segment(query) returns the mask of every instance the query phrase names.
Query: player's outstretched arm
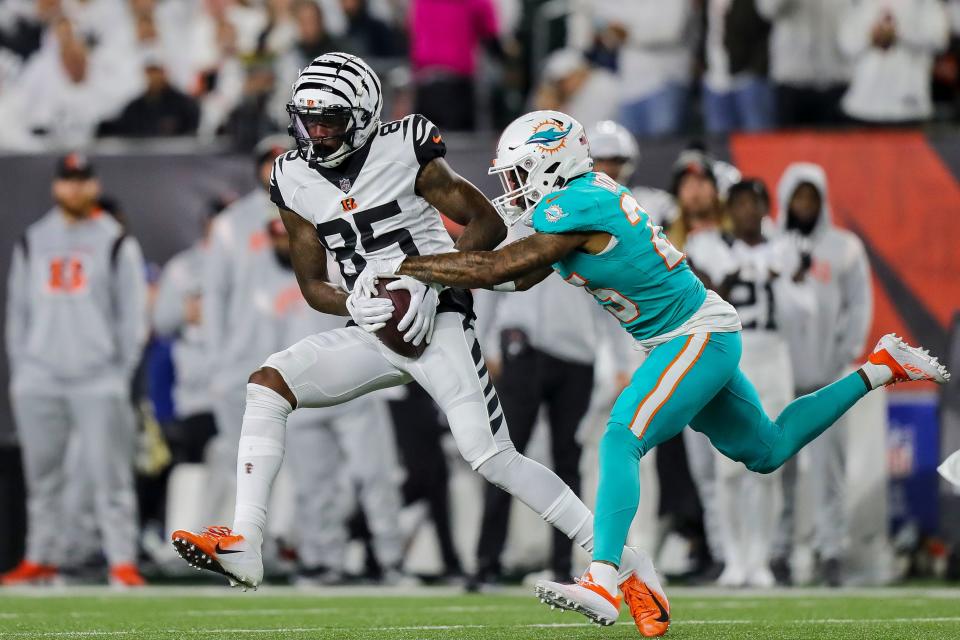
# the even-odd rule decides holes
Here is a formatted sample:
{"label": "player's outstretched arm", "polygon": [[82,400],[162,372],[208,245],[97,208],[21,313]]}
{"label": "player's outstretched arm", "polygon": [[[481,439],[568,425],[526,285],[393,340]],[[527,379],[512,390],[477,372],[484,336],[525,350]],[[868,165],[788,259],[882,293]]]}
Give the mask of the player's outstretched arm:
{"label": "player's outstretched arm", "polygon": [[464,251],[493,249],[506,238],[507,231],[505,225],[488,199],[470,182],[455,172],[443,158],[435,158],[423,166],[416,182],[416,192],[442,213],[465,227],[456,244],[458,250]]}
{"label": "player's outstretched arm", "polygon": [[571,252],[583,246],[590,238],[590,234],[547,234],[535,233],[495,251],[468,251],[427,256],[410,256],[405,258],[396,271],[397,275],[407,275],[425,282],[433,282],[445,285],[466,288],[488,287],[507,282],[519,282],[536,283],[536,276],[545,275],[545,269]]}
{"label": "player's outstretched arm", "polygon": [[286,209],[280,208],[281,217],[290,239],[291,258],[298,283],[304,297],[310,306],[320,312],[343,316],[349,315],[346,306],[348,292],[328,282],[326,251],[320,243],[315,227],[299,215]]}

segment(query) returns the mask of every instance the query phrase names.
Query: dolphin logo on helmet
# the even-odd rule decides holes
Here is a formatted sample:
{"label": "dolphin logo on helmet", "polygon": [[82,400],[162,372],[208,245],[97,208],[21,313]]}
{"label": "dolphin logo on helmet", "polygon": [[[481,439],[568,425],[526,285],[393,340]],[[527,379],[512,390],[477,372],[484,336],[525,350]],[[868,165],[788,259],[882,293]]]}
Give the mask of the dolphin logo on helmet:
{"label": "dolphin logo on helmet", "polygon": [[[573,127],[573,123],[568,123],[566,129],[563,129],[563,123],[555,120],[549,122],[545,122],[538,125],[538,130],[526,141],[528,144],[532,143],[544,145],[560,142],[569,135]],[[539,129],[544,126],[548,126],[551,128],[543,129]]]}

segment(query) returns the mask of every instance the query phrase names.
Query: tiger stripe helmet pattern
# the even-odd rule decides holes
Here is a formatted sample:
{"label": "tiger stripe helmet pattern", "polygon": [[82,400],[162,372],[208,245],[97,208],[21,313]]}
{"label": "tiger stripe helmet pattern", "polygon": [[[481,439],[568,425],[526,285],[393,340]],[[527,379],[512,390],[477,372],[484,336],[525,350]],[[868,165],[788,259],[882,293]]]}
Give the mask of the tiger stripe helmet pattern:
{"label": "tiger stripe helmet pattern", "polygon": [[[375,72],[359,57],[339,52],[331,52],[319,56],[301,71],[293,86],[292,100],[286,106],[290,118],[289,133],[296,140],[298,152],[311,166],[336,167],[367,142],[379,127],[382,104],[381,83]],[[324,127],[335,129],[335,133],[323,136],[311,135],[311,123],[322,122]]]}

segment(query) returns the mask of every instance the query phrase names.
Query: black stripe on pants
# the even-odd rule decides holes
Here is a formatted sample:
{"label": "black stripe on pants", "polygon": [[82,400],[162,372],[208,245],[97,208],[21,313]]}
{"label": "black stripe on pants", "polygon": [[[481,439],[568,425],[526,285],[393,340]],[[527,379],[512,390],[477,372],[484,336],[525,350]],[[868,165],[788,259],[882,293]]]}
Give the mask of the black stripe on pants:
{"label": "black stripe on pants", "polygon": [[[593,385],[593,366],[565,361],[528,347],[519,355],[510,355],[508,349],[502,350],[505,355],[501,376],[496,385],[513,443],[521,454],[525,451],[533,431],[540,407],[545,406],[547,411],[554,471],[576,494],[580,493],[579,462],[582,450],[575,437],[580,424],[588,409]],[[478,545],[478,575],[497,575],[501,572],[500,559],[505,544],[512,498],[508,493],[493,485],[486,485],[481,533]],[[561,578],[571,575],[571,561],[572,542],[560,531],[554,530],[550,568]]]}

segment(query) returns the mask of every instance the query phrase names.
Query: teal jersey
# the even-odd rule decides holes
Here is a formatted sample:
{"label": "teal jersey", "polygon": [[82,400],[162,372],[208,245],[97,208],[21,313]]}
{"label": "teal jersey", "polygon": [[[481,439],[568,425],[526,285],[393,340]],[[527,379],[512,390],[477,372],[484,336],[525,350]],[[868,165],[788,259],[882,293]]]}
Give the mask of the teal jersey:
{"label": "teal jersey", "polygon": [[676,329],[692,316],[702,305],[706,297],[706,289],[687,264],[684,255],[667,240],[660,227],[655,226],[630,192],[603,173],[588,173],[571,181],[564,189],[541,199],[533,213],[533,226],[538,233],[605,232],[614,237],[614,245],[595,255],[576,250],[552,266],[568,283],[585,288],[603,308],[616,317],[624,328],[637,340],[649,339]]}

